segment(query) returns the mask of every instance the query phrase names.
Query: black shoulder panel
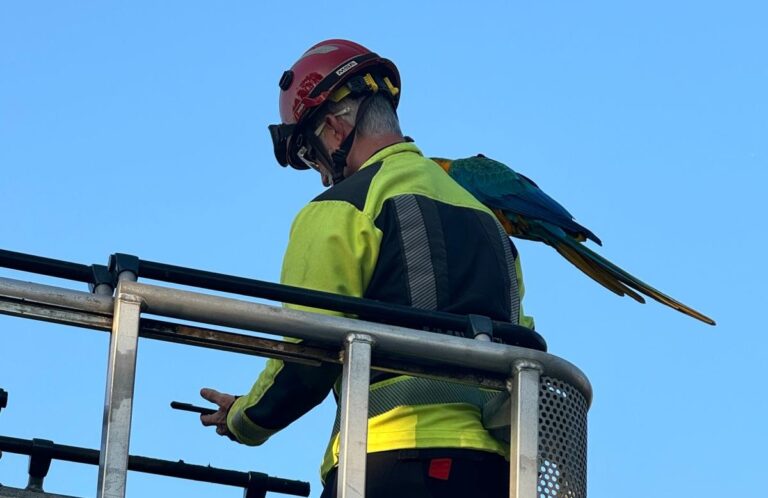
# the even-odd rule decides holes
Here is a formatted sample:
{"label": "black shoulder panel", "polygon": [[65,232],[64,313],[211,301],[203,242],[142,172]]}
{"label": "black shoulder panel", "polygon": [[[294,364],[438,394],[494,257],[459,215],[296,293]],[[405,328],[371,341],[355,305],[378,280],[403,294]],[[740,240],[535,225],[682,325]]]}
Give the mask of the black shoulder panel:
{"label": "black shoulder panel", "polygon": [[332,187],[315,198],[312,202],[328,201],[333,200],[343,201],[351,203],[359,210],[363,210],[369,189],[373,178],[382,166],[382,161],[370,165],[357,172],[342,182]]}
{"label": "black shoulder panel", "polygon": [[[512,304],[519,301],[514,262],[515,250],[492,215],[486,212],[433,200],[424,196],[406,194],[400,197],[415,197],[421,223],[413,223],[412,213],[398,210],[397,197],[387,199],[375,221],[376,226],[383,233],[377,264],[363,297],[386,302],[416,306],[416,299],[434,293],[435,297],[432,303],[435,309],[460,314],[479,314],[498,320],[509,321],[514,311]],[[409,244],[412,249],[416,240],[419,250],[409,252]]]}

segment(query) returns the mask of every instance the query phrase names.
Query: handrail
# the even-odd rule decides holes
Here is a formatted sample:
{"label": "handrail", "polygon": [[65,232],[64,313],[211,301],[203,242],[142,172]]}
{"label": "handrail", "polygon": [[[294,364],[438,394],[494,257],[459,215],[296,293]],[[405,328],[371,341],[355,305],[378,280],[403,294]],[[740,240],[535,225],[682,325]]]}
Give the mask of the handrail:
{"label": "handrail", "polygon": [[[306,482],[275,477],[259,472],[244,472],[186,463],[182,461],[177,462],[140,456],[130,455],[128,461],[128,470],[144,473],[244,488],[253,492],[274,492],[307,497],[310,493],[310,485]],[[0,436],[0,452],[6,452],[27,455],[34,459],[59,460],[92,465],[99,465],[99,450],[58,444],[51,441],[37,439],[29,440],[4,436]],[[40,466],[30,464],[30,469],[37,467],[45,470],[41,475],[31,476],[42,480],[47,472],[48,462],[41,462]]]}
{"label": "handrail", "polygon": [[87,265],[50,258],[32,255],[24,253],[0,249],[0,266],[15,270],[39,274],[70,280],[88,283],[92,282],[92,277],[91,268]]}
{"label": "handrail", "polygon": [[[140,260],[138,276],[160,281],[260,298],[357,315],[362,320],[398,325],[406,327],[451,330],[461,332],[467,331],[470,327],[468,316],[438,311],[421,310],[408,306],[389,303],[369,299],[352,297],[252,279],[148,261]],[[507,344],[539,350],[546,351],[546,341],[537,333],[527,328],[493,319],[493,333]]]}
{"label": "handrail", "polygon": [[[566,379],[579,389],[588,401],[593,391],[586,376],[570,362],[537,350],[440,334],[438,339],[430,332],[344,317],[324,315],[253,302],[136,282],[123,281],[119,284],[118,293],[141,295],[143,312],[162,316],[254,331],[285,335],[302,339],[321,348],[313,352],[306,349],[304,358],[315,356],[327,362],[331,356],[327,347],[340,347],[349,331],[374,335],[376,355],[373,366],[404,373],[411,373],[462,381],[454,368],[477,373],[464,381],[502,389],[504,379],[508,376],[511,359],[525,359],[541,363],[546,374]],[[47,285],[0,277],[0,296],[14,297],[29,306],[40,304],[62,309],[79,310],[97,316],[112,317],[115,298]],[[155,320],[142,319],[142,336],[209,347],[238,349],[249,348],[242,335],[210,330]],[[94,328],[107,328],[106,324],[94,327],[91,319],[78,322],[66,316],[56,321]],[[483,373],[490,380],[496,378],[500,381],[491,383],[481,381]],[[291,354],[280,345],[280,353]],[[184,334],[184,328],[198,333]],[[53,320],[48,314],[41,319]],[[205,336],[210,339],[210,345],[205,343]],[[25,310],[23,315],[35,317]]]}
{"label": "handrail", "polygon": [[[124,498],[129,459],[128,449],[139,336],[319,364],[342,363],[338,494],[341,498],[362,497],[365,489],[369,372],[373,368],[468,383],[508,391],[508,398],[498,397],[483,406],[483,420],[490,413],[488,430],[506,428],[510,446],[510,495],[517,498],[536,498],[538,486],[563,486],[579,497],[585,496],[586,413],[593,395],[589,381],[579,369],[565,360],[536,349],[404,327],[397,325],[302,311],[244,300],[137,282],[135,277],[142,273],[139,258],[116,254],[106,274],[115,276],[115,289],[94,285],[94,294],[0,277],[0,313],[111,331],[104,418],[100,456],[98,498]],[[259,284],[263,282],[165,265],[145,261],[145,274],[171,272],[160,276],[180,283],[222,287]],[[291,349],[283,346],[287,343],[144,317],[148,313],[156,316],[286,336],[304,340]],[[540,471],[540,429],[548,463],[558,469],[559,474],[543,476]],[[311,291],[270,284],[269,291]],[[475,331],[487,331],[487,318],[474,321]],[[572,435],[567,433],[566,419],[574,419]],[[572,445],[577,463],[566,461]],[[473,324],[471,317],[458,317],[465,323]],[[318,292],[320,298],[337,297]],[[329,308],[315,302],[311,307]],[[554,457],[547,451],[557,448]]]}
{"label": "handrail", "polygon": [[118,293],[141,296],[143,312],[179,319],[189,320],[242,329],[283,335],[289,333],[293,337],[319,344],[343,344],[347,335],[352,331],[373,336],[377,356],[406,358],[415,364],[465,368],[508,376],[512,359],[524,359],[541,363],[546,374],[565,378],[579,388],[587,399],[591,399],[591,388],[587,379],[574,365],[560,358],[532,349],[441,334],[438,339],[430,332],[342,317],[319,314],[235,299],[129,281],[119,283]]}
{"label": "handrail", "polygon": [[[387,303],[375,300],[346,296],[225,274],[142,260],[134,256],[118,253],[110,257],[111,286],[115,286],[117,274],[126,269],[133,272],[136,277],[271,300],[356,315],[364,320],[437,331],[453,331],[464,333],[472,328],[472,320],[468,316],[438,311],[420,310],[409,306]],[[104,267],[100,265],[85,265],[0,249],[0,267],[35,273],[88,283],[94,286],[104,283]],[[508,344],[543,351],[547,350],[546,342],[540,334],[527,328],[503,321],[493,320],[493,335]]]}

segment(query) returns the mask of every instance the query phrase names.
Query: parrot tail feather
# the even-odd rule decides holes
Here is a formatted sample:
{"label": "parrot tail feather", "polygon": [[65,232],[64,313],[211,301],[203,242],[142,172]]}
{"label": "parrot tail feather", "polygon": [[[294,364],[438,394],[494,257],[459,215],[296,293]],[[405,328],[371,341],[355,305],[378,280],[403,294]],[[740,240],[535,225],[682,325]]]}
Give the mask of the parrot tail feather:
{"label": "parrot tail feather", "polygon": [[619,282],[657,301],[703,322],[711,325],[715,325],[715,321],[703,314],[691,308],[647,284],[585,246],[577,242],[566,237],[559,237],[562,242],[592,264]]}
{"label": "parrot tail feather", "polygon": [[627,295],[640,303],[645,303],[645,299],[613,276],[610,272],[607,272],[598,265],[588,259],[583,257],[580,253],[571,247],[561,243],[552,246],[566,259],[588,276],[608,289],[620,296]]}

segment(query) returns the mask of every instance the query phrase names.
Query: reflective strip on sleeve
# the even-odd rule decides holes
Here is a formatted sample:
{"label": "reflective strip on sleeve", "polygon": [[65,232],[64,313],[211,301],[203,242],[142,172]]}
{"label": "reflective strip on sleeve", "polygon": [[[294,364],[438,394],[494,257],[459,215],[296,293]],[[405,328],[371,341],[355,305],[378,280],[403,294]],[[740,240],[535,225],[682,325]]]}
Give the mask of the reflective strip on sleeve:
{"label": "reflective strip on sleeve", "polygon": [[495,219],[495,223],[498,229],[507,265],[507,269],[510,283],[509,285],[510,297],[510,314],[509,321],[514,324],[519,324],[520,310],[520,297],[515,258],[512,252],[509,237],[500,223]]}
{"label": "reflective strip on sleeve", "polygon": [[425,221],[415,196],[408,194],[393,198],[401,232],[401,238],[406,266],[408,285],[411,301],[411,306],[422,309],[431,310],[437,309],[437,288]]}

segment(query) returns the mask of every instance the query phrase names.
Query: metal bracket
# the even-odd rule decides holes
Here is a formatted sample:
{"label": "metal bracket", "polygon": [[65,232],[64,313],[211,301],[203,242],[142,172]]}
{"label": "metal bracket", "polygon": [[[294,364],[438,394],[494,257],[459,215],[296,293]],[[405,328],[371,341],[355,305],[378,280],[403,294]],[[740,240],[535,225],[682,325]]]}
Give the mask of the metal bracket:
{"label": "metal bracket", "polygon": [[244,491],[243,498],[266,498],[267,486],[268,475],[263,473],[255,472],[248,472],[248,483]]}
{"label": "metal bracket", "polygon": [[468,329],[467,329],[469,336],[475,339],[483,341],[493,341],[493,322],[489,317],[473,314],[469,314],[468,317]]}
{"label": "metal bracket", "polygon": [[91,293],[102,295],[112,295],[116,285],[116,281],[115,277],[107,266],[94,264],[91,267],[92,279],[90,284],[89,282],[89,289]]}
{"label": "metal bracket", "polygon": [[30,455],[28,472],[29,478],[27,490],[43,491],[43,482],[50,468],[52,459],[50,452],[54,445],[53,441],[41,439],[32,439],[33,451]]}
{"label": "metal bracket", "polygon": [[[7,406],[8,392],[1,388],[0,389],[0,412]],[[0,458],[2,458],[2,451],[0,451]],[[1,484],[0,484],[1,487],[3,485]]]}
{"label": "metal bracket", "polygon": [[132,281],[136,281],[139,274],[139,258],[135,256],[121,253],[115,253],[110,256],[108,266],[109,270],[112,274],[115,280],[118,281],[126,279]]}

